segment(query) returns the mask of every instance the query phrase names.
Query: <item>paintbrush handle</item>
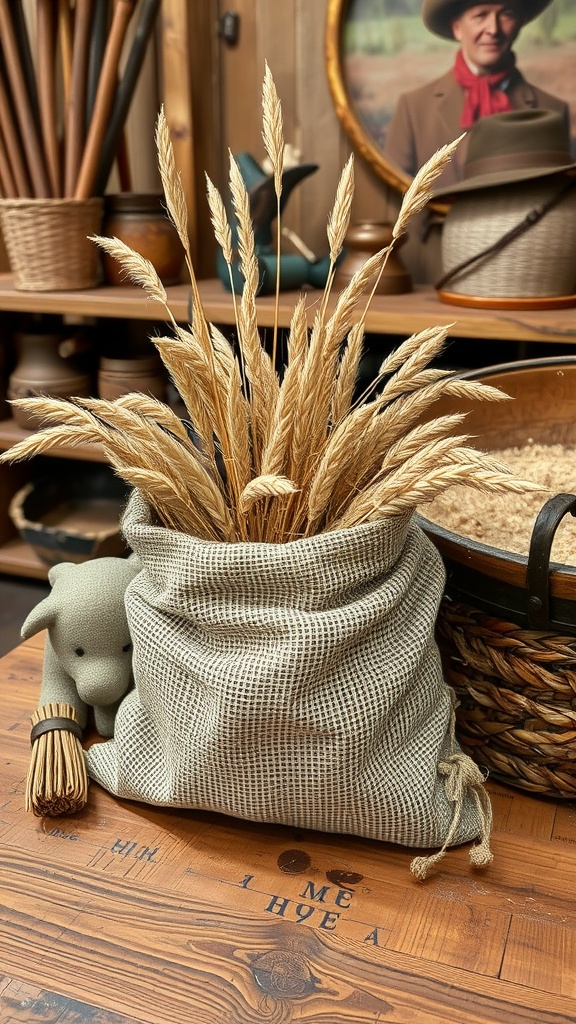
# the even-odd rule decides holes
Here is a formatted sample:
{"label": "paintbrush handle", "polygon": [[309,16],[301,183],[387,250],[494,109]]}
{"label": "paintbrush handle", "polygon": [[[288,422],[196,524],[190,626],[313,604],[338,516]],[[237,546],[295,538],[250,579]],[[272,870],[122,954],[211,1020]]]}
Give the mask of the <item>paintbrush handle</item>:
{"label": "paintbrush handle", "polygon": [[37,13],[38,47],[37,51],[39,96],[41,129],[52,195],[56,197],[61,194],[60,171],[60,156],[57,130],[55,65],[56,53],[55,47],[56,39],[53,0],[37,0]]}
{"label": "paintbrush handle", "polygon": [[7,155],[16,185],[17,193],[20,197],[32,197],[32,187],[22,150],[19,136],[13,119],[12,110],[4,81],[4,70],[3,67],[0,71],[0,125],[4,138]]}
{"label": "paintbrush handle", "polygon": [[72,25],[71,12],[69,4],[69,0],[59,0],[58,15],[58,31],[61,59],[63,98],[65,111],[67,108],[70,100],[72,65]]}
{"label": "paintbrush handle", "polygon": [[87,123],[89,124],[92,118],[105,49],[109,23],[109,0],[96,0],[93,16],[90,37],[90,46],[87,87]]}
{"label": "paintbrush handle", "polygon": [[142,0],[137,25],[126,61],[122,78],[117,90],[111,115],[107,126],[99,159],[96,187],[97,194],[104,192],[115,159],[125,123],[146,53],[147,44],[153,29],[160,6],[160,0]]}
{"label": "paintbrush handle", "polygon": [[31,50],[27,24],[24,8],[27,5],[20,0],[9,0],[9,7],[11,14],[13,29],[26,88],[36,132],[39,138],[41,133],[39,105],[35,65]]}
{"label": "paintbrush handle", "polygon": [[113,104],[118,74],[118,69],[122,48],[126,33],[134,8],[134,0],[116,0],[110,32],[104,56],[94,109],[79,174],[75,195],[77,199],[88,199],[93,193],[97,175],[100,150],[104,137],[107,123]]}
{"label": "paintbrush handle", "polygon": [[11,86],[17,117],[35,197],[50,197],[50,186],[45,168],[44,157],[35,129],[33,113],[27,92],[9,7],[8,0],[0,0],[0,32],[8,76]]}
{"label": "paintbrush handle", "polygon": [[86,74],[92,17],[93,0],[77,0],[73,41],[70,97],[66,114],[65,175],[64,195],[68,198],[73,197],[75,193],[86,135],[85,128],[86,104]]}
{"label": "paintbrush handle", "polygon": [[2,187],[2,193],[4,197],[14,198],[18,197],[18,192],[15,180],[12,173],[6,149],[4,138],[0,131],[0,180]]}

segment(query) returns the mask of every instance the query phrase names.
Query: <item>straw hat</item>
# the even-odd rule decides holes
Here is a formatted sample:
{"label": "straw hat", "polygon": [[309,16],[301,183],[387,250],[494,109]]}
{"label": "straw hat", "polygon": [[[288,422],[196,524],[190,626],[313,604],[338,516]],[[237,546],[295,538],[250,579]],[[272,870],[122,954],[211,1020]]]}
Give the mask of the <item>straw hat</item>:
{"label": "straw hat", "polygon": [[518,111],[511,111],[482,118],[475,123],[468,134],[466,154],[461,181],[436,192],[435,197],[449,197],[460,193],[534,179],[564,172],[576,172],[576,166],[570,152],[568,131],[563,117],[559,112],[537,108]]}
{"label": "straw hat", "polygon": [[[476,0],[435,0],[423,0],[421,14],[425,25],[432,32],[443,38],[454,39],[452,28],[452,22],[461,15],[463,11],[475,5]],[[522,0],[519,9],[521,13],[522,24],[526,24],[535,18],[550,4],[552,0]]]}

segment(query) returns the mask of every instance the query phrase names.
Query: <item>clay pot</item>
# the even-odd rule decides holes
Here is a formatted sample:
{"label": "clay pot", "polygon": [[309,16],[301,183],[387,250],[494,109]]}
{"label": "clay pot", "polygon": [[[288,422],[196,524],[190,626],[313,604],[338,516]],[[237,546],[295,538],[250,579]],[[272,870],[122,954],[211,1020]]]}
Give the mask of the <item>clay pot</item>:
{"label": "clay pot", "polygon": [[[339,290],[347,285],[355,272],[363,266],[367,259],[389,244],[392,239],[392,227],[389,223],[373,222],[363,222],[350,226],[345,239],[345,255],[337,270],[335,278],[335,285]],[[405,235],[397,241],[393,250],[389,257],[377,287],[376,294],[397,294],[412,291],[412,284],[410,276],[397,254],[397,250],[406,240]]]}
{"label": "clay pot", "polygon": [[[166,214],[163,197],[158,194],[121,193],[105,196],[103,227],[103,236],[118,238],[152,263],[164,286],[180,282],[184,252],[176,229]],[[103,269],[105,281],[113,286],[124,285],[128,282],[118,262],[107,253],[103,253]]]}
{"label": "clay pot", "polygon": [[[14,337],[18,361],[8,380],[8,396],[10,400],[40,395],[57,398],[86,397],[92,393],[92,377],[74,355],[76,348],[75,340],[61,333],[36,331],[17,333]],[[16,423],[24,429],[35,430],[41,425],[39,419],[13,405],[12,413]]]}
{"label": "clay pot", "polygon": [[136,392],[141,392],[152,396],[161,401],[166,401],[166,378],[161,364],[158,358],[154,355],[143,357],[121,358],[100,357],[98,373],[98,393],[101,398],[112,401],[125,394]]}

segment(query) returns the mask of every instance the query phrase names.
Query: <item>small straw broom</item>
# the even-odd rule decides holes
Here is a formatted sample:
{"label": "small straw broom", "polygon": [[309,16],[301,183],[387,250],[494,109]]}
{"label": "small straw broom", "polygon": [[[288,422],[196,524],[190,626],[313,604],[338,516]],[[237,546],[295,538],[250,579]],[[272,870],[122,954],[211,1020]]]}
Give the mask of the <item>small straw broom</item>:
{"label": "small straw broom", "polygon": [[[462,482],[484,490],[525,492],[537,486],[517,479],[490,455],[468,447],[468,434],[452,435],[465,417],[456,415],[422,421],[440,395],[502,402],[509,396],[480,382],[458,380],[453,372],[429,367],[443,348],[449,327],[434,327],[415,334],[384,359],[375,381],[359,400],[355,395],[367,310],[391,251],[410,220],[431,199],[433,184],[451,158],[459,140],[441,149],[420,169],[403,198],[390,245],[370,258],[333,302],[330,290],[348,226],[354,187],[352,157],[343,170],[327,228],[331,267],[310,328],[303,297],[295,306],[289,333],[287,363],[281,381],[261,341],[257,319],[258,268],[248,196],[236,161],[230,156],[230,187],[238,228],[238,254],[234,251],[224,201],[208,179],[208,200],[216,238],[231,273],[237,257],[245,282],[240,298],[232,291],[239,352],[205,317],[191,258],[184,191],[175,164],[168,126],[162,110],[157,121],[156,142],[167,208],[184,247],[192,292],[192,323],[186,330],[178,325],[170,310],[166,292],[151,263],[118,240],[95,237],[94,241],[118,260],[127,275],[165,308],[173,336],[152,339],[187,409],[195,441],[169,406],[138,393],[109,402],[98,399],[22,399],[16,404],[44,420],[45,427],[0,456],[0,462],[32,457],[59,445],[98,442],[118,474],[142,492],[161,525],[215,542],[287,543],[322,532],[341,529],[411,510],[453,484]],[[86,800],[82,772],[71,758],[74,737],[62,730],[37,739],[27,801],[39,813],[65,813]],[[264,138],[279,197],[284,149],[281,106],[267,65],[263,88]],[[276,347],[279,295],[277,286],[274,337]]]}

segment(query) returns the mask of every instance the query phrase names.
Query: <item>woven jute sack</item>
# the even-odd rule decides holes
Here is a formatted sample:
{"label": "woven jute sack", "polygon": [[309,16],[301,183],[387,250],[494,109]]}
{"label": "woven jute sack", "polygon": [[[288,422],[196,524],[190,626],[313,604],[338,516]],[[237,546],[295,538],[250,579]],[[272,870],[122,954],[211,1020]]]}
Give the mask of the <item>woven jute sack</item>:
{"label": "woven jute sack", "polygon": [[[409,515],[282,544],[208,542],[158,526],[147,504],[134,492],[123,519],[123,533],[144,567],[127,588],[126,605],[132,640],[135,688],[120,705],[113,740],[92,746],[86,754],[90,777],[118,796],[164,806],[209,809],[245,819],[369,837],[414,847],[441,847],[480,838],[469,854],[475,864],[489,861],[490,806],[480,771],[455,743],[452,692],[444,681],[433,630],[445,576],[440,555]],[[430,865],[429,858],[419,858],[413,870],[423,878]]]}

